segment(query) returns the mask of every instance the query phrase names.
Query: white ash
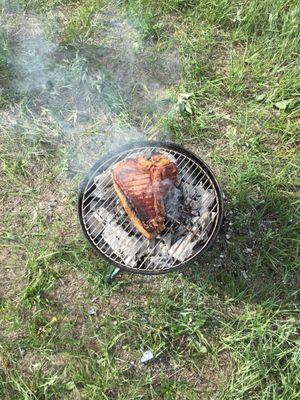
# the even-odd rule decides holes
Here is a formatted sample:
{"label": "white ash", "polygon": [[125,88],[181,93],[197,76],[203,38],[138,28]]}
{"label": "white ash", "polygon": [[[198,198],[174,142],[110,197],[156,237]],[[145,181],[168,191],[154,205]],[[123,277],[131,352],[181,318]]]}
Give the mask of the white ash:
{"label": "white ash", "polygon": [[[196,196],[198,196],[196,189],[196,186],[185,182],[182,182],[181,186],[183,194],[187,199],[191,199]],[[198,195],[202,195],[202,193],[201,193]]]}
{"label": "white ash", "polygon": [[114,219],[115,215],[110,213],[105,207],[100,206],[99,202],[96,200],[92,200],[89,206],[89,212],[87,215],[87,219],[86,219],[89,229],[89,231],[92,237],[95,238],[102,232],[106,225],[108,223]]}
{"label": "white ash", "polygon": [[[167,249],[171,247],[172,239],[172,234],[170,233],[166,233],[161,236],[159,235],[157,238],[161,240],[161,241],[165,243],[164,244]],[[163,245],[163,243],[160,243],[160,245]]]}
{"label": "white ash", "polygon": [[215,197],[212,189],[204,189],[203,185],[201,184],[195,185],[189,184],[191,183],[182,182],[181,186],[183,194],[186,200],[190,203],[190,207],[193,209],[199,209],[199,206],[207,208],[211,207],[215,199]]}
{"label": "white ash", "polygon": [[178,174],[175,182],[175,187],[178,187],[176,188],[180,187],[181,183],[181,176],[182,175]]}
{"label": "white ash", "polygon": [[172,219],[179,220],[181,219],[183,200],[183,196],[182,191],[175,186],[169,191],[165,202],[165,206],[166,212],[168,217]]}
{"label": "white ash", "polygon": [[193,233],[189,232],[188,234],[180,239],[169,249],[169,253],[172,257],[181,262],[185,261],[189,256],[193,254],[193,250],[195,246],[199,241],[199,239]]}
{"label": "white ash", "polygon": [[163,256],[159,254],[155,254],[157,255],[151,256],[149,258],[149,262],[151,266],[152,267],[148,269],[162,269],[167,268],[169,263],[170,263],[170,258],[169,253],[167,256]]}
{"label": "white ash", "polygon": [[98,219],[95,216],[96,212],[90,216],[88,222],[89,232],[92,238],[94,239],[99,235],[100,235],[103,230],[105,226],[105,224],[99,223]]}
{"label": "white ash", "polygon": [[216,213],[215,212],[211,212],[207,209],[203,208],[201,208],[201,212],[199,216],[192,218],[192,221],[195,226],[200,227],[201,231],[204,231],[208,229],[209,225],[213,222],[216,215]]}
{"label": "white ash", "polygon": [[169,244],[163,244],[165,243],[161,242],[157,245],[156,251],[157,255],[164,257],[168,257],[169,255],[169,250],[171,246],[171,242],[167,243]]}
{"label": "white ash", "polygon": [[215,199],[215,197],[212,190],[211,189],[207,189],[203,194],[201,197],[201,203],[202,207],[206,207],[207,208],[211,207],[211,206]]}
{"label": "white ash", "polygon": [[94,179],[95,188],[91,195],[98,198],[102,199],[106,199],[112,196],[114,196],[113,186],[113,182],[111,176],[111,172],[112,171],[108,170],[96,176]]}
{"label": "white ash", "polygon": [[94,198],[91,198],[93,199],[89,202],[88,206],[88,210],[89,214],[91,214],[96,211],[97,211],[100,206],[98,199]]}
{"label": "white ash", "polygon": [[144,253],[147,248],[147,240],[145,239],[140,240],[134,236],[130,236],[119,224],[114,221],[107,224],[102,234],[102,236],[105,241],[111,248],[124,262],[127,265],[134,267],[136,266],[138,257],[140,253]]}
{"label": "white ash", "polygon": [[96,210],[92,209],[94,218],[100,223],[108,223],[114,219],[115,217],[115,215],[111,212],[107,210],[104,206],[98,205],[98,206]]}

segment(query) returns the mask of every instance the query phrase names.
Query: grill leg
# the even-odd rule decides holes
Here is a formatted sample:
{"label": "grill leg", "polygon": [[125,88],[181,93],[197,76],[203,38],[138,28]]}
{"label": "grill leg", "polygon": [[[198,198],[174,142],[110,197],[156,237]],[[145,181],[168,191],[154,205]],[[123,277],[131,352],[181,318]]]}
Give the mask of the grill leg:
{"label": "grill leg", "polygon": [[107,273],[104,279],[106,283],[113,283],[111,282],[115,279],[116,275],[120,273],[120,268],[110,265]]}

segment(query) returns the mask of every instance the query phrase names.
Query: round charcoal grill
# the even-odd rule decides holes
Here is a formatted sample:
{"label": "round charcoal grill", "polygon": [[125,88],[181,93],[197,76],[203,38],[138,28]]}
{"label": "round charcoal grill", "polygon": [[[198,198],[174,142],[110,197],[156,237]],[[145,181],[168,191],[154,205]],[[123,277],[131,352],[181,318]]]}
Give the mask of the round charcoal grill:
{"label": "round charcoal grill", "polygon": [[[192,153],[173,143],[148,141],[150,142],[136,142],[123,146],[101,158],[93,167],[83,180],[79,195],[78,209],[80,222],[84,233],[96,253],[110,263],[121,269],[140,274],[156,274],[169,272],[182,267],[187,263],[193,261],[211,245],[217,234],[221,224],[223,212],[223,197],[220,187],[208,166]],[[178,177],[174,187],[165,200],[166,215],[165,230],[153,240],[146,239],[134,226],[124,210],[114,188],[111,173],[114,166],[119,162],[142,155],[146,158],[158,153],[164,155],[177,164]]]}

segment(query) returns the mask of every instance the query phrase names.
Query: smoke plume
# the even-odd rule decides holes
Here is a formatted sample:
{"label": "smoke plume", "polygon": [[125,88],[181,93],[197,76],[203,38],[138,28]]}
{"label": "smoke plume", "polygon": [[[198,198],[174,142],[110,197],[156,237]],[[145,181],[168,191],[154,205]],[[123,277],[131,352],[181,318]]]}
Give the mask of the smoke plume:
{"label": "smoke plume", "polygon": [[[145,42],[142,35],[130,20],[115,10],[106,10],[91,16],[95,25],[102,23],[102,31],[83,46],[79,47],[61,44],[59,33],[59,18],[46,19],[39,15],[19,13],[15,11],[2,14],[2,30],[7,27],[15,45],[15,50],[8,61],[14,77],[10,84],[14,91],[23,97],[23,109],[11,109],[8,119],[7,111],[1,114],[1,122],[6,124],[14,118],[16,124],[34,125],[41,116],[45,125],[51,125],[59,136],[64,137],[67,143],[71,138],[78,147],[77,152],[85,152],[89,159],[89,136],[98,149],[109,149],[128,141],[159,137],[160,133],[159,120],[172,109],[172,96],[169,88],[179,79],[180,70],[174,49],[159,53],[151,41]],[[162,134],[166,137],[169,133],[163,130]]]}

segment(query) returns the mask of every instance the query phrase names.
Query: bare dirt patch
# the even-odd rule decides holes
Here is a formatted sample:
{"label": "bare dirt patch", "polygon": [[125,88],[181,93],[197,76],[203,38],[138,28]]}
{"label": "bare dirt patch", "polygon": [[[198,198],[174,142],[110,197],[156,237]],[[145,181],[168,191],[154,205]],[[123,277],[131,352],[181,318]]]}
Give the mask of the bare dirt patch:
{"label": "bare dirt patch", "polygon": [[17,248],[17,246],[11,246],[10,248],[5,246],[0,246],[0,283],[1,281],[0,290],[0,298],[7,299],[12,299],[16,297],[22,290],[26,284],[25,271],[26,273],[26,257],[25,253]]}
{"label": "bare dirt patch", "polygon": [[85,289],[87,285],[84,279],[80,277],[78,272],[74,271],[69,271],[67,274],[57,280],[54,286],[51,290],[47,292],[47,299],[54,305],[59,308],[63,308],[76,313],[78,308],[78,303],[85,300]]}

